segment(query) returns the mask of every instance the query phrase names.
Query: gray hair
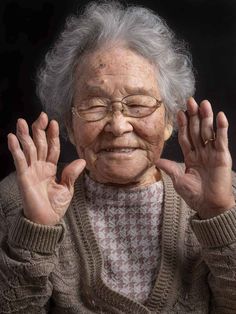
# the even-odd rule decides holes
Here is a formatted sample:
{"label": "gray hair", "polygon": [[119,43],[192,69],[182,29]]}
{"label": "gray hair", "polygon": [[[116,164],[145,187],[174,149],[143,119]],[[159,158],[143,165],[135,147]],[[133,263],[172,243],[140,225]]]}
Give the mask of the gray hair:
{"label": "gray hair", "polygon": [[169,28],[161,17],[149,9],[138,6],[125,6],[117,1],[104,1],[100,2],[90,2],[81,14],[70,16],[67,20],[64,29],[55,43],[54,47],[47,53],[45,60],[38,72],[37,81],[37,92],[45,111],[48,113],[49,117],[58,120],[61,127],[61,132],[65,131],[65,127],[71,117],[71,109],[74,93],[74,88],[75,70],[78,63],[86,52],[95,50],[108,43],[120,41],[124,42],[129,48],[151,61],[157,68],[157,82],[166,111],[167,118],[176,128],[176,113],[181,109],[185,109],[187,99],[193,95],[195,82],[191,62],[191,58],[184,42],[177,40],[174,34]]}

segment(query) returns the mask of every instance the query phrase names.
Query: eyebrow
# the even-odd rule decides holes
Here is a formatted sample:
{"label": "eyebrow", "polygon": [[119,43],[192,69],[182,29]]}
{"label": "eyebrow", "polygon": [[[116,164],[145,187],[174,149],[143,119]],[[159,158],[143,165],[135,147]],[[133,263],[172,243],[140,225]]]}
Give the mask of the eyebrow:
{"label": "eyebrow", "polygon": [[99,92],[103,94],[108,94],[108,93],[105,88],[103,88],[99,85],[93,85],[86,83],[85,82],[85,87],[87,92],[93,92],[91,93],[96,92],[94,93]]}
{"label": "eyebrow", "polygon": [[[153,96],[154,92],[152,88],[148,89],[147,89],[143,87],[127,87],[129,86],[125,87],[124,88],[128,95],[142,94],[143,95],[149,95]],[[100,85],[93,85],[86,83],[85,85],[85,89],[86,87],[88,93],[101,93],[101,94],[109,97],[110,95],[110,94],[106,88],[104,88]]]}

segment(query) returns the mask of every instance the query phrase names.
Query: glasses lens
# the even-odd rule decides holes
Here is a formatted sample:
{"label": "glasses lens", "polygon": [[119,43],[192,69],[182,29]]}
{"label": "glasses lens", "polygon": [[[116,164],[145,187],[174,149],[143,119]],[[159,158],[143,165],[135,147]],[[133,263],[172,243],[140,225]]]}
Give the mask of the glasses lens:
{"label": "glasses lens", "polygon": [[157,107],[157,102],[155,98],[151,96],[145,95],[132,95],[124,98],[123,101],[126,104],[127,108],[127,115],[134,117],[140,117],[149,115],[153,112],[154,112]]}
{"label": "glasses lens", "polygon": [[85,101],[87,102],[82,103],[77,111],[79,116],[84,119],[88,121],[96,121],[102,119],[106,116],[107,112],[107,100],[105,99],[100,98],[96,97],[94,97],[87,100]]}
{"label": "glasses lens", "polygon": [[[125,116],[138,117],[142,117],[147,116],[153,113],[160,105],[162,101],[157,101],[157,99],[151,96],[147,95],[130,95],[123,98],[122,102],[124,107],[124,111],[122,111]],[[103,119],[107,114],[109,110],[110,112],[109,106],[111,102],[109,99],[104,98],[92,97],[83,102],[77,107],[72,107],[72,112],[77,115],[81,118],[87,121],[97,121]]]}

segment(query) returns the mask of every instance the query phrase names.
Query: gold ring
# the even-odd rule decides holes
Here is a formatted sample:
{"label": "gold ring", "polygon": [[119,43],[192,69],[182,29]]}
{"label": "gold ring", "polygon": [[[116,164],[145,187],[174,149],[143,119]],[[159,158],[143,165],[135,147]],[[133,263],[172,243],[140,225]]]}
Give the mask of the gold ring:
{"label": "gold ring", "polygon": [[214,132],[213,134],[213,137],[209,139],[203,140],[203,143],[205,147],[209,142],[212,142],[216,140],[216,136]]}

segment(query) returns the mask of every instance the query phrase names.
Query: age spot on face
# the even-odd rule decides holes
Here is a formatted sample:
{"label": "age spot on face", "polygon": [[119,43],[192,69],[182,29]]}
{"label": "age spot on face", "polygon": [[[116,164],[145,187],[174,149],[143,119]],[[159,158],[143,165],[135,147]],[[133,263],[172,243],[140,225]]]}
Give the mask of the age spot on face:
{"label": "age spot on face", "polygon": [[106,67],[106,64],[104,63],[100,63],[99,66],[100,69],[102,69]]}

